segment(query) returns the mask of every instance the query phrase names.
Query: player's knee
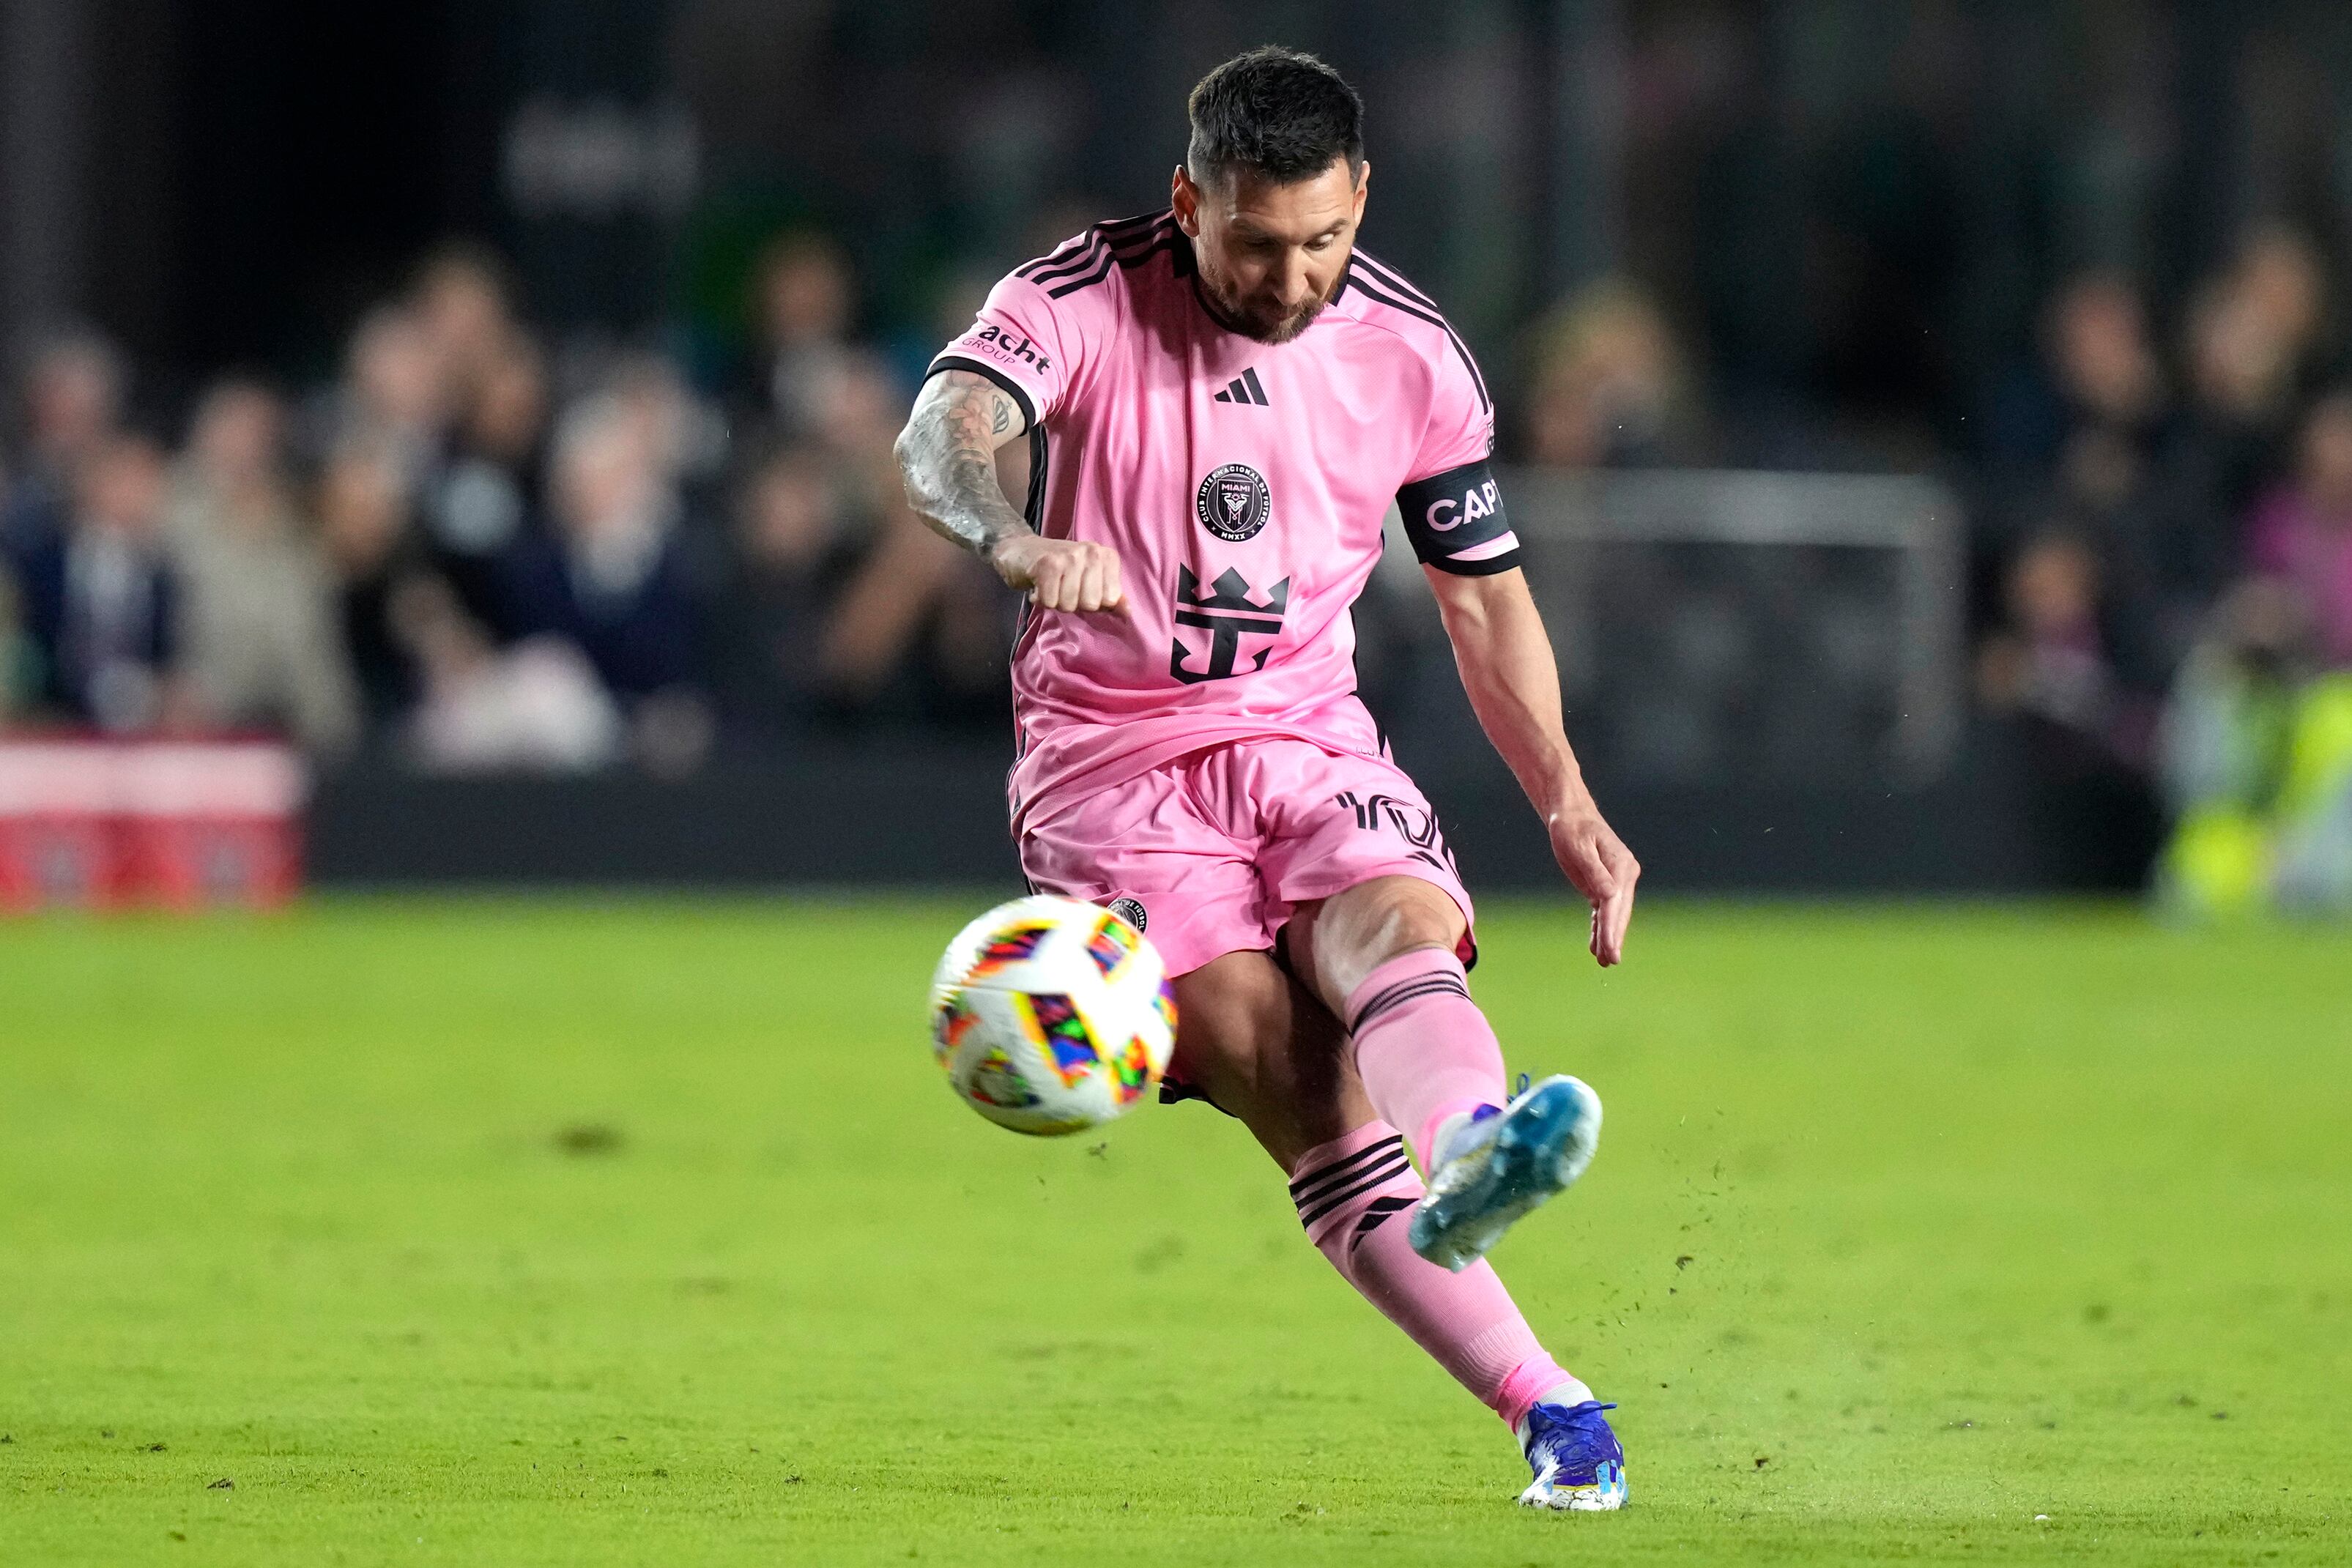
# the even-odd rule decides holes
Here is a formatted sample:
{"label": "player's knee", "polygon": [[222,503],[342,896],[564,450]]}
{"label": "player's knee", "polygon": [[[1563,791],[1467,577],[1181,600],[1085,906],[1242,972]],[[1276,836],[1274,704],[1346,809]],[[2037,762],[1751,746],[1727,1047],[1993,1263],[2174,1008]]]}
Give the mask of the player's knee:
{"label": "player's knee", "polygon": [[1459,907],[1442,890],[1413,878],[1393,876],[1365,886],[1366,896],[1349,934],[1356,961],[1367,969],[1409,951],[1433,946],[1450,949],[1457,946],[1465,927]]}

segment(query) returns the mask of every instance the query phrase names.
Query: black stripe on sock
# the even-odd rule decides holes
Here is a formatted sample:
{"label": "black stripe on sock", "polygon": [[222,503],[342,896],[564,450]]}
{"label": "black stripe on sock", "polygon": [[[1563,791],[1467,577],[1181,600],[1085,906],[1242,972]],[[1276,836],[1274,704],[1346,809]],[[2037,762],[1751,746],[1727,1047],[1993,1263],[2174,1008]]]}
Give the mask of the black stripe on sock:
{"label": "black stripe on sock", "polygon": [[1311,1208],[1302,1204],[1300,1214],[1302,1226],[1310,1227],[1318,1220],[1349,1201],[1410,1171],[1412,1166],[1401,1151],[1390,1160],[1367,1172],[1359,1179],[1348,1185],[1345,1189],[1315,1200]]}
{"label": "black stripe on sock", "polygon": [[1292,1181],[1288,1188],[1295,1202],[1310,1198],[1318,1190],[1327,1186],[1334,1177],[1345,1177],[1349,1171],[1360,1168],[1367,1162],[1388,1152],[1401,1151],[1402,1147],[1402,1134],[1391,1134],[1343,1158]]}
{"label": "black stripe on sock", "polygon": [[1466,983],[1459,977],[1444,971],[1408,978],[1385,988],[1366,1002],[1348,1025],[1349,1032],[1354,1034],[1378,1015],[1424,995],[1451,992],[1468,999]]}

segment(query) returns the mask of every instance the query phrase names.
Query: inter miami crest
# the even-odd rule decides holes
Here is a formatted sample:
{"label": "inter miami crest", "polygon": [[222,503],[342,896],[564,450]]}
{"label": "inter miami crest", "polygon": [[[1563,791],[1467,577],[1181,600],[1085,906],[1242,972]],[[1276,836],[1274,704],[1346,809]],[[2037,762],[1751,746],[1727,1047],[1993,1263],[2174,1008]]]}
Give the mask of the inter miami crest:
{"label": "inter miami crest", "polygon": [[1122,895],[1113,900],[1107,907],[1109,912],[1124,920],[1139,933],[1146,930],[1148,924],[1148,915],[1141,903],[1130,895]]}
{"label": "inter miami crest", "polygon": [[1228,542],[1244,542],[1263,530],[1270,517],[1270,492],[1264,476],[1248,465],[1234,463],[1218,466],[1202,480],[1196,494],[1196,513],[1202,525],[1214,536]]}

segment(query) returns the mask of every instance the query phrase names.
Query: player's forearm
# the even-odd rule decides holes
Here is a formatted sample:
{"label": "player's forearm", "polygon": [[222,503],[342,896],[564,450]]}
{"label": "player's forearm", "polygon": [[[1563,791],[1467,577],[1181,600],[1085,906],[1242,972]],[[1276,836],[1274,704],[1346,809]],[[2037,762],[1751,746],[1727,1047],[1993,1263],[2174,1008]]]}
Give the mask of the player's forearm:
{"label": "player's forearm", "polygon": [[1032,531],[1004,495],[995,469],[994,451],[1021,433],[1024,423],[1009,396],[985,378],[965,371],[947,371],[929,380],[895,447],[909,505],[932,530],[987,559],[1001,541]]}
{"label": "player's forearm", "polygon": [[1444,578],[1434,572],[1442,612],[1466,694],[1484,730],[1538,812],[1549,821],[1564,813],[1591,810],[1591,799],[1565,732],[1557,665],[1550,642],[1521,574],[1514,571],[1488,578]]}

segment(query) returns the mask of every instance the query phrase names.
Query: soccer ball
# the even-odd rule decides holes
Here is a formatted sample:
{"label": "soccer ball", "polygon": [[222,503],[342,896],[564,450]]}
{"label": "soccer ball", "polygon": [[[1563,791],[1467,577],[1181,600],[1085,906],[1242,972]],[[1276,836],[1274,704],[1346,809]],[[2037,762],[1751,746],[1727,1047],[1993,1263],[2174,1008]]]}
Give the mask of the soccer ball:
{"label": "soccer ball", "polygon": [[979,1113],[1002,1126],[1030,1134],[1063,1134],[1097,1125],[1126,1112],[1158,1084],[1172,1050],[1177,1019],[1172,991],[1160,956],[1133,925],[1097,905],[1060,896],[1035,895],[1006,903],[971,923],[950,944],[933,977],[930,1001],[933,1048],[952,1088]]}

